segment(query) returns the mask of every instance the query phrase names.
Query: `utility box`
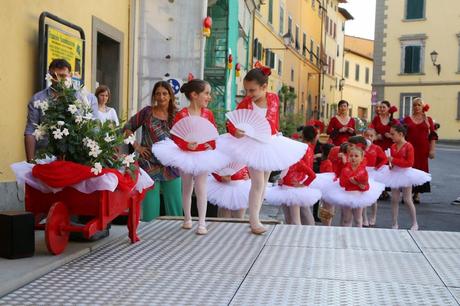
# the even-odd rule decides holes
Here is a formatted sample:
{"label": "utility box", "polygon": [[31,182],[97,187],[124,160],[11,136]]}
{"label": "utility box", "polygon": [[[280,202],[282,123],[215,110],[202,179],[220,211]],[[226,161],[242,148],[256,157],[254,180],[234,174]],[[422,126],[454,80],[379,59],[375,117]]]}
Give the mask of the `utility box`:
{"label": "utility box", "polygon": [[31,212],[19,212],[7,211],[5,212],[0,212],[0,257],[11,259],[30,257],[34,255],[35,247],[34,216]]}

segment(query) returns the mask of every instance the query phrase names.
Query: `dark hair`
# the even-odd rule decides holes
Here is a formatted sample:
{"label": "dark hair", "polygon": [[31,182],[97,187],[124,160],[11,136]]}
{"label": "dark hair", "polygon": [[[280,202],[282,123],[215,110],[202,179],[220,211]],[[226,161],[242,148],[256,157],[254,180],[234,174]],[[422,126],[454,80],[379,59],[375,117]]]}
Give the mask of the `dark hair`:
{"label": "dark hair", "polygon": [[156,91],[161,87],[166,89],[170,95],[170,99],[168,107],[168,123],[171,128],[172,124],[172,123],[177,110],[177,107],[175,101],[175,96],[171,86],[169,82],[165,81],[159,81],[154,85],[151,96],[151,100],[152,104],[153,104]]}
{"label": "dark hair", "polygon": [[340,150],[338,150],[342,153],[347,153],[348,148],[349,144],[346,142],[342,143],[340,146]]}
{"label": "dark hair", "polygon": [[[385,105],[389,108],[391,108],[391,103],[389,101],[385,100],[384,100],[380,102],[380,104],[384,104]],[[393,114],[394,113],[390,112],[390,122],[393,121]]]}
{"label": "dark hair", "polygon": [[401,133],[402,133],[405,137],[407,133],[407,129],[406,125],[398,123],[399,124],[395,124],[390,127],[396,131],[396,132]]}
{"label": "dark hair", "polygon": [[71,66],[69,62],[64,59],[53,59],[49,65],[48,70],[50,71],[57,68],[58,69],[66,68],[70,71],[69,72],[71,71]]}
{"label": "dark hair", "polygon": [[194,92],[198,94],[204,91],[206,87],[206,85],[210,84],[206,81],[199,79],[193,79],[183,84],[180,89],[180,92],[185,94],[188,100],[189,99],[192,92]]}
{"label": "dark hair", "polygon": [[111,96],[111,92],[108,86],[104,85],[99,85],[101,86],[98,86],[95,92],[95,95],[97,99],[98,97],[101,93],[106,92],[107,92],[110,100]]}
{"label": "dark hair", "polygon": [[363,136],[355,135],[357,136],[353,136],[348,139],[348,142],[352,144],[362,144],[366,147],[367,146],[367,142],[365,138]]}
{"label": "dark hair", "polygon": [[259,68],[254,68],[250,70],[249,70],[245,77],[244,76],[244,81],[255,81],[261,86],[267,83],[268,83],[268,75],[267,75]]}
{"label": "dark hair", "polygon": [[322,154],[322,158],[320,159],[324,160],[328,159],[328,158],[330,151],[334,146],[333,144],[326,143],[321,146]]}
{"label": "dark hair", "polygon": [[297,127],[296,131],[299,132],[301,132],[304,128],[303,124],[302,126]]}
{"label": "dark hair", "polygon": [[338,107],[339,107],[343,104],[347,104],[348,107],[349,105],[348,101],[344,100],[340,100],[338,103]]}
{"label": "dark hair", "polygon": [[303,127],[302,132],[302,138],[306,141],[313,141],[315,137],[316,137],[318,133],[315,127],[311,125],[306,125],[308,126]]}

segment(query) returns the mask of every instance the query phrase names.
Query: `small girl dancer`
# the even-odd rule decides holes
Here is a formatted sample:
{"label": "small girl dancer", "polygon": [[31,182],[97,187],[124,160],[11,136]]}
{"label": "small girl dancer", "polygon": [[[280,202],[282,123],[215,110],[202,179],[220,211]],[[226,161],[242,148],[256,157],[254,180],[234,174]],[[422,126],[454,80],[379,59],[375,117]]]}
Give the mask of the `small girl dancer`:
{"label": "small girl dancer", "polygon": [[[365,153],[365,157],[367,162],[367,166],[366,168],[371,178],[378,181],[378,173],[385,168],[388,161],[387,157],[381,147],[373,143],[376,137],[376,131],[372,128],[367,128],[364,133],[364,137],[368,142]],[[371,205],[371,216],[372,217],[368,218],[367,213],[367,208],[363,208],[363,226],[374,227],[376,223],[377,211],[377,202]]]}
{"label": "small girl dancer", "polygon": [[343,226],[352,226],[354,220],[357,227],[362,227],[362,211],[363,207],[372,205],[379,197],[385,186],[368,178],[368,174],[366,170],[364,158],[364,151],[362,145],[354,145],[349,147],[347,157],[347,161],[340,172],[339,180],[331,184],[328,192],[323,194],[323,199],[330,204],[342,207],[342,214],[343,218],[342,223]]}
{"label": "small girl dancer", "polygon": [[222,145],[226,147],[225,151],[230,153],[237,162],[247,165],[249,169],[251,184],[248,203],[250,224],[252,233],[257,234],[262,234],[268,230],[260,223],[259,214],[270,173],[272,171],[286,169],[293,164],[300,160],[307,150],[307,145],[300,142],[289,139],[278,134],[279,124],[279,97],[274,93],[267,92],[268,78],[271,73],[271,69],[267,67],[253,68],[248,72],[244,79],[243,83],[247,96],[238,104],[237,109],[248,109],[258,113],[265,118],[269,122],[272,135],[268,143],[263,143],[245,136],[244,131],[238,129],[229,121],[227,127],[231,135],[224,135],[218,139]]}
{"label": "small girl dancer", "polygon": [[[177,167],[181,170],[182,186],[182,195],[184,215],[184,221],[181,228],[188,229],[192,229],[191,206],[191,199],[194,186],[197,200],[197,204],[199,221],[196,233],[200,235],[208,234],[205,221],[207,204],[207,195],[206,186],[208,173],[224,167],[229,161],[227,155],[217,150],[215,140],[200,144],[194,142],[190,143],[174,135],[171,139],[167,139],[157,143],[152,146],[152,151],[155,155],[164,165]],[[206,108],[211,99],[211,86],[204,80],[194,79],[182,85],[181,90],[190,102],[189,106],[184,108],[177,113],[173,122],[173,126],[180,120],[188,116],[199,116],[208,120],[215,125],[215,121],[212,111]]]}
{"label": "small girl dancer", "polygon": [[412,168],[414,161],[414,149],[412,145],[405,140],[406,130],[405,126],[399,124],[391,127],[390,132],[391,137],[394,143],[390,149],[390,155],[388,158],[390,170],[380,176],[380,179],[386,186],[391,188],[392,218],[392,229],[399,229],[398,218],[400,195],[400,188],[402,191],[404,202],[408,208],[412,222],[411,230],[418,230],[418,225],[416,217],[416,211],[412,197],[412,185],[421,185],[427,182],[431,181],[431,175],[423,171]]}
{"label": "small girl dancer", "polygon": [[224,175],[222,176],[217,173],[212,173],[212,176],[208,176],[208,201],[213,204],[218,206],[218,217],[227,218],[234,218],[243,219],[247,206],[250,187],[249,172],[248,167],[244,167],[230,175]]}
{"label": "small girl dancer", "polygon": [[277,186],[267,188],[266,197],[267,202],[272,205],[285,205],[289,208],[290,224],[301,225],[301,208],[305,208],[308,210],[303,212],[308,214],[307,221],[307,225],[316,225],[311,211],[309,207],[313,206],[321,197],[321,193],[319,190],[308,187],[315,178],[316,176],[309,164],[309,156],[308,151],[301,160],[281,173],[281,178]]}

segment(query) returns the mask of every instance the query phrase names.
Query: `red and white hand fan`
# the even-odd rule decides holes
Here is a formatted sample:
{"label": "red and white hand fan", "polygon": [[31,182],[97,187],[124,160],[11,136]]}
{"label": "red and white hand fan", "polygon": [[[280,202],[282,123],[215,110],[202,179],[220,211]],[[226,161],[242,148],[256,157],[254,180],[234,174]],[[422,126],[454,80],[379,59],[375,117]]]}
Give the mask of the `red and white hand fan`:
{"label": "red and white hand fan", "polygon": [[236,128],[245,132],[245,135],[258,141],[265,143],[269,142],[271,135],[271,129],[269,123],[265,117],[263,117],[252,110],[246,109],[240,109],[225,113],[229,120]]}
{"label": "red and white hand fan", "polygon": [[229,164],[224,168],[217,171],[215,172],[220,176],[230,176],[236,173],[245,167],[245,165],[243,164],[238,163],[234,162],[232,162]]}
{"label": "red and white hand fan", "polygon": [[219,135],[217,130],[215,126],[208,120],[204,118],[197,116],[189,116],[179,120],[179,121],[175,123],[170,131],[170,133],[188,142],[195,142],[199,144],[205,143],[209,141],[215,140]]}

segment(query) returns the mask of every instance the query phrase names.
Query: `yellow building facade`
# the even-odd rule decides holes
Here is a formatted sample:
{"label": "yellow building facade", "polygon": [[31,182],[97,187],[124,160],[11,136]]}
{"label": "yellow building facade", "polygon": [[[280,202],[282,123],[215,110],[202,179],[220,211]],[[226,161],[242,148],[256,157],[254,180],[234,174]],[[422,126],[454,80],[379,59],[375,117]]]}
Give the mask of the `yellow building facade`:
{"label": "yellow building facade", "polygon": [[399,117],[411,114],[412,100],[416,97],[420,97],[431,106],[428,115],[441,125],[438,131],[440,139],[453,140],[460,140],[460,20],[457,15],[460,10],[460,2],[445,0],[434,1],[422,0],[377,0],[375,42],[373,89],[376,93],[379,100],[388,100],[399,108]]}
{"label": "yellow building facade", "polygon": [[357,37],[345,36],[344,51],[344,78],[342,95],[341,99],[349,101],[351,116],[353,117],[357,117],[368,122],[372,119],[371,105],[372,103],[372,82],[373,60],[373,41]]}
{"label": "yellow building facade", "polygon": [[271,0],[266,2],[255,12],[254,31],[254,41],[253,56],[255,61],[260,60],[263,64],[272,67],[272,75],[269,82],[269,90],[278,92],[284,84],[297,95],[295,102],[287,111],[301,114],[305,120],[314,112],[315,99],[318,95],[319,87],[319,63],[316,59],[320,49],[321,31],[321,17],[318,0]]}
{"label": "yellow building facade", "polygon": [[[130,4],[131,0],[100,0],[96,2],[91,0],[73,1],[60,1],[46,0],[42,1],[28,0],[20,1],[4,0],[0,12],[0,23],[2,28],[0,39],[4,42],[0,59],[0,91],[2,98],[0,102],[0,137],[1,141],[0,160],[0,192],[5,197],[18,198],[15,178],[10,168],[11,164],[25,159],[23,134],[27,116],[27,104],[34,93],[42,89],[38,85],[38,57],[38,31],[39,17],[42,12],[47,11],[65,20],[81,27],[84,31],[86,36],[85,59],[85,85],[89,91],[94,92],[97,83],[103,84],[106,79],[104,75],[104,69],[107,65],[101,55],[96,61],[97,54],[103,47],[116,48],[119,56],[117,61],[112,62],[112,66],[118,66],[118,72],[110,77],[117,78],[119,85],[114,93],[117,97],[117,108],[119,116],[126,117],[130,92],[129,87],[129,60]],[[52,21],[48,20],[51,25],[61,29],[72,35],[78,36],[78,32],[73,31]]]}

